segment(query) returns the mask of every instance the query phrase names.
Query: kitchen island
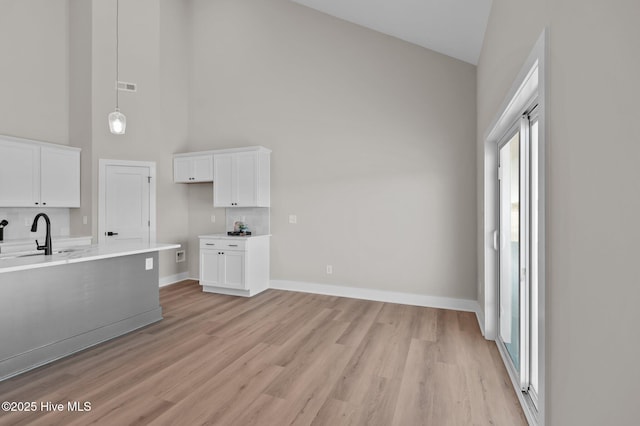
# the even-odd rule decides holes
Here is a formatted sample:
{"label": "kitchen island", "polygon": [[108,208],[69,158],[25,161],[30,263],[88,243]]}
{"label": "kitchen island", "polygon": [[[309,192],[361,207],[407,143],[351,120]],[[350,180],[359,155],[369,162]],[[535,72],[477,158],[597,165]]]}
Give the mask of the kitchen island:
{"label": "kitchen island", "polygon": [[61,250],[51,255],[0,255],[0,380],[4,379],[129,332],[162,319],[162,310],[159,304],[158,252],[181,247],[175,244],[114,243],[107,245],[95,245]]}

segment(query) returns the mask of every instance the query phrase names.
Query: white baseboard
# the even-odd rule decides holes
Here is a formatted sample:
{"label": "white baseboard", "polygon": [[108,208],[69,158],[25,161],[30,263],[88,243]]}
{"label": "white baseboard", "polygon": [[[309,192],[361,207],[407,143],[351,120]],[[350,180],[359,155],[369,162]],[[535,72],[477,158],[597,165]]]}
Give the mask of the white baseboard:
{"label": "white baseboard", "polygon": [[485,331],[485,319],[484,312],[481,308],[481,305],[477,301],[477,306],[476,315],[482,335],[486,338]]}
{"label": "white baseboard", "polygon": [[159,278],[159,287],[163,287],[188,279],[189,273],[188,272],[184,272],[177,274]]}
{"label": "white baseboard", "polygon": [[420,294],[397,292],[373,289],[313,283],[282,280],[270,280],[270,288],[274,289],[326,295],[360,299],[417,306],[472,312],[474,312],[480,323],[480,305],[476,300],[462,299],[432,296]]}

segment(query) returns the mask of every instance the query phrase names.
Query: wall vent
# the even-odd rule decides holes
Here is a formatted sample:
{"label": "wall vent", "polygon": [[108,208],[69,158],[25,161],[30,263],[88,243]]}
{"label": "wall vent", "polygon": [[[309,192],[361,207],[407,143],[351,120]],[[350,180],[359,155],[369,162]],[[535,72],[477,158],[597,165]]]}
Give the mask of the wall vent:
{"label": "wall vent", "polygon": [[117,81],[117,90],[121,91],[132,92],[136,92],[137,90],[137,85],[134,83],[125,82],[121,81]]}

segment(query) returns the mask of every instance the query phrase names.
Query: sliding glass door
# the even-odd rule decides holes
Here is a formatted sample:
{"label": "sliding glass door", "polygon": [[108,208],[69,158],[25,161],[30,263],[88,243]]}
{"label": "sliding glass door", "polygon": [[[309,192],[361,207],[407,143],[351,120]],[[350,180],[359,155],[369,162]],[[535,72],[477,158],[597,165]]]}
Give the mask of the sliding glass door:
{"label": "sliding glass door", "polygon": [[500,301],[499,305],[500,337],[505,346],[515,370],[519,370],[521,358],[520,302],[521,288],[520,284],[521,226],[520,181],[520,133],[519,129],[500,147],[499,166],[500,210],[500,242],[499,251],[500,273]]}
{"label": "sliding glass door", "polygon": [[499,226],[497,247],[499,252],[499,326],[498,341],[506,353],[508,359],[507,366],[511,374],[517,378],[523,391],[530,394],[532,401],[537,402],[538,348],[537,316],[538,222],[537,129],[537,120],[534,103],[522,116],[507,133],[498,146],[499,154],[498,177],[499,199]]}

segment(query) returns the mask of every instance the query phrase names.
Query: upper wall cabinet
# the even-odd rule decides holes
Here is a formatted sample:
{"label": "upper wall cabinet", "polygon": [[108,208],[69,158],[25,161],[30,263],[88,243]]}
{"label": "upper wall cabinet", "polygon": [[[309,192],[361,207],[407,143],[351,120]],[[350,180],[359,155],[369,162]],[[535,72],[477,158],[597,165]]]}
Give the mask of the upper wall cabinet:
{"label": "upper wall cabinet", "polygon": [[199,155],[174,155],[174,183],[186,183],[209,182],[213,182],[213,162],[211,154]]}
{"label": "upper wall cabinet", "polygon": [[1,136],[0,141],[0,202],[0,207],[80,207],[80,148],[75,148]]}
{"label": "upper wall cabinet", "polygon": [[243,151],[214,154],[214,188],[213,193],[214,207],[270,207],[270,150],[260,147],[254,147]]}

